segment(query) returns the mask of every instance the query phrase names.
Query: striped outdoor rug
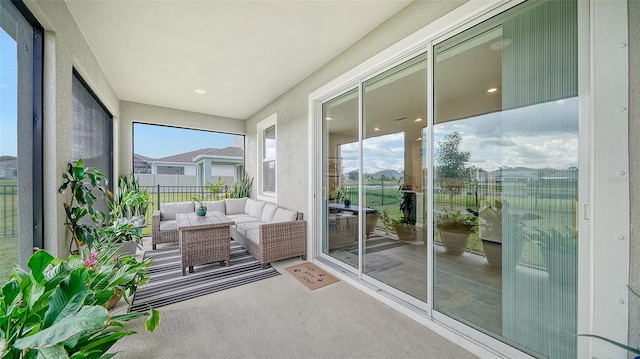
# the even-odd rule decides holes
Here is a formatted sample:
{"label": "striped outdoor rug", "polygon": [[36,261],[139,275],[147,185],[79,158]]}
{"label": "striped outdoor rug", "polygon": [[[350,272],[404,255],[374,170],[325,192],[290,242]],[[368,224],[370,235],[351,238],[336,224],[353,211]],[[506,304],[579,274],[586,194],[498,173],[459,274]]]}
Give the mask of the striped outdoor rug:
{"label": "striped outdoor rug", "polygon": [[261,264],[239,244],[232,240],[230,250],[230,267],[222,266],[217,262],[210,264],[198,266],[194,266],[194,273],[187,273],[186,277],[181,275],[181,261],[178,246],[145,252],[145,258],[153,259],[153,263],[149,268],[150,281],[138,289],[134,297],[132,310],[145,310],[150,305],[156,308],[183,301],[279,275],[278,271],[271,267],[263,270]]}

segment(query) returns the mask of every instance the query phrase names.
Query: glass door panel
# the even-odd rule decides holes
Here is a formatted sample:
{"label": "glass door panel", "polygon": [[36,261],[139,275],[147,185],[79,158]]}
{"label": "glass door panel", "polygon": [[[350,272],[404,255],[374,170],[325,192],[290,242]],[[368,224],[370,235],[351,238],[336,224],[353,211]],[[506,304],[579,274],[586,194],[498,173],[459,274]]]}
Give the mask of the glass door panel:
{"label": "glass door panel", "polygon": [[359,208],[359,214],[364,215],[363,262],[363,273],[422,302],[427,302],[427,276],[426,213],[423,208],[426,189],[424,175],[422,143],[426,120],[427,86],[426,55],[421,55],[364,82],[363,93],[363,136],[362,147],[363,159],[362,204]]}
{"label": "glass door panel", "polygon": [[358,90],[357,88],[323,104],[324,142],[324,172],[323,177],[325,193],[324,214],[324,232],[322,248],[323,253],[354,268],[359,269],[359,253],[358,240],[359,236],[358,201],[358,181],[360,157],[359,144],[359,125]]}
{"label": "glass door panel", "polygon": [[[18,78],[17,61],[18,57],[16,36],[18,29],[14,19],[9,16],[2,16],[0,20],[0,62],[1,66],[0,91],[0,128],[0,272],[0,278],[7,279],[13,267],[18,263],[18,195],[17,172],[17,96],[18,92],[17,83]],[[0,14],[4,14],[5,9],[0,6]]]}
{"label": "glass door panel", "polygon": [[434,234],[434,309],[533,355],[554,358],[576,357],[577,230],[575,225],[578,185],[577,17],[575,1],[547,1],[522,4],[437,45],[434,57]]}

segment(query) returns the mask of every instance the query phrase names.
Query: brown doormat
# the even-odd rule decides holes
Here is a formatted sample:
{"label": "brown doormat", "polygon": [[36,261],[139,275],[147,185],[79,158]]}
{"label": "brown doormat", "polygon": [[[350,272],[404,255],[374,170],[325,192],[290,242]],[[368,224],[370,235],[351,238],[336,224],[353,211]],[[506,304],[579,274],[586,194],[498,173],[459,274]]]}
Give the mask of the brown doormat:
{"label": "brown doormat", "polygon": [[302,283],[311,290],[326,286],[339,281],[339,279],[313,264],[305,261],[304,263],[297,265],[285,268],[287,271]]}

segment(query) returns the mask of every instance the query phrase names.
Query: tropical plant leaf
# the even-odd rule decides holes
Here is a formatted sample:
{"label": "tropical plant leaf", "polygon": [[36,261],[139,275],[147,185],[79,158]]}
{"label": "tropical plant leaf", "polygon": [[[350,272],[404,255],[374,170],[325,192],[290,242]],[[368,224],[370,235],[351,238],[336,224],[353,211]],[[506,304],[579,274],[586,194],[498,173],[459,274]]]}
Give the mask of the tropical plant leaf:
{"label": "tropical plant leaf", "polygon": [[145,329],[150,332],[154,331],[158,328],[160,324],[161,318],[160,312],[152,308],[151,309],[150,311],[151,313],[149,317],[145,322]]}
{"label": "tropical plant leaf", "polygon": [[[28,293],[28,305],[31,311],[38,312],[38,307],[42,307],[42,305],[38,305],[38,303],[41,298],[45,293],[45,287],[36,281],[31,282],[31,287]],[[47,299],[45,296],[45,304]]]}
{"label": "tropical plant leaf", "polygon": [[54,257],[47,252],[43,250],[38,250],[30,257],[27,264],[30,269],[33,277],[38,283],[43,283],[45,279],[43,274],[47,266],[53,261]]}
{"label": "tropical plant leaf", "polygon": [[37,350],[38,352],[37,359],[69,359],[67,352],[62,344],[52,346],[39,348]]}
{"label": "tropical plant leaf", "polygon": [[20,298],[20,287],[18,283],[14,278],[6,283],[2,287],[2,293],[4,301],[6,307],[12,306],[16,300],[16,299]]}
{"label": "tropical plant leaf", "polygon": [[147,312],[129,312],[127,313],[117,314],[112,316],[112,323],[119,322],[124,322],[136,319],[150,314]]}
{"label": "tropical plant leaf", "polygon": [[88,274],[86,269],[82,268],[70,273],[69,277],[62,281],[49,298],[49,308],[45,314],[42,327],[47,328],[68,316],[77,312],[81,308],[88,293],[88,289],[86,285]]}
{"label": "tropical plant leaf", "polygon": [[84,178],[85,173],[84,164],[82,160],[78,160],[76,164],[76,165],[71,167],[71,174],[78,180],[83,180]]}
{"label": "tropical plant leaf", "polygon": [[44,329],[33,335],[17,339],[13,346],[18,349],[37,349],[48,346],[56,345],[66,341],[79,334],[92,331],[96,331],[104,328],[108,325],[109,313],[105,308],[98,306],[85,306],[76,315],[67,317],[48,328]]}
{"label": "tropical plant leaf", "polygon": [[[105,332],[101,332],[86,339],[89,339],[78,344],[74,349],[78,350],[82,352],[87,352],[104,353],[110,348],[120,339],[124,337],[130,335],[137,333],[134,331],[109,331]],[[101,358],[101,356],[97,356]]]}
{"label": "tropical plant leaf", "polygon": [[70,271],[68,267],[67,267],[63,261],[52,266],[48,266],[47,268],[43,273],[45,280],[45,288],[48,290],[54,289],[61,281],[68,277]]}
{"label": "tropical plant leaf", "polygon": [[588,334],[578,334],[578,336],[591,337],[599,339],[609,343],[635,354],[640,354],[640,348],[634,348],[619,342],[598,335]]}

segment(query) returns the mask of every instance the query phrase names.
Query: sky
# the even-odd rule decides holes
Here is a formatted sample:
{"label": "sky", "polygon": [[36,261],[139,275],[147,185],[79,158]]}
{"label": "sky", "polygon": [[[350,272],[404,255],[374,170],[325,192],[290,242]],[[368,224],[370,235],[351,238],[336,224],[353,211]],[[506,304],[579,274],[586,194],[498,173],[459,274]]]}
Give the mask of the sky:
{"label": "sky", "polygon": [[[567,169],[572,166],[578,167],[578,98],[571,98],[544,103],[434,125],[434,143],[436,148],[446,135],[458,131],[462,139],[459,151],[469,151],[471,155],[468,165],[488,171],[493,171],[503,167],[517,167]],[[363,145],[363,173],[373,173],[388,169],[400,171],[404,170],[404,132],[366,139]],[[359,167],[357,142],[341,146],[342,166],[343,173],[347,173]],[[427,151],[427,143],[423,141],[423,152]]]}
{"label": "sky", "polygon": [[0,155],[6,155],[17,156],[17,65],[16,42],[4,31],[0,29]]}
{"label": "sky", "polygon": [[[243,136],[220,133],[163,126],[135,123],[133,143],[134,147],[134,153],[153,158],[160,158],[205,148],[222,148],[243,145],[244,141]],[[237,138],[238,144],[235,143]]]}

